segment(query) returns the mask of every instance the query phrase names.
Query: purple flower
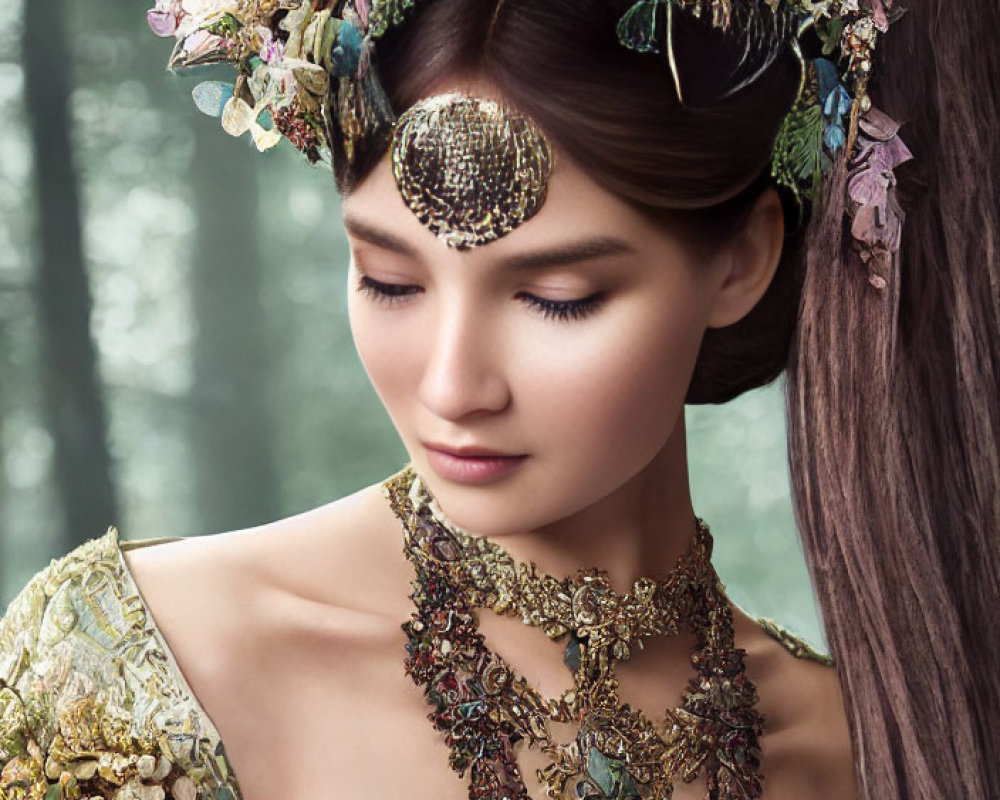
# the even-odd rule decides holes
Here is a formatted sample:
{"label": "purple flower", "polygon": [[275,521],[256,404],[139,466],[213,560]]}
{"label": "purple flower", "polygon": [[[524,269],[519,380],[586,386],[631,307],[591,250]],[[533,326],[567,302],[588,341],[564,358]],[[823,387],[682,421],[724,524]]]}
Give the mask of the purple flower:
{"label": "purple flower", "polygon": [[369,6],[368,0],[355,0],[355,9],[357,13],[363,29],[367,29],[368,26]]}
{"label": "purple flower", "polygon": [[281,61],[284,51],[284,44],[280,39],[275,39],[270,29],[266,28],[260,29],[261,41],[260,58],[268,64]]}
{"label": "purple flower", "polygon": [[869,0],[872,15],[875,26],[878,30],[884,33],[888,30],[889,23],[885,5],[887,4],[891,6],[891,0],[877,0]]}
{"label": "purple flower", "polygon": [[893,171],[895,167],[914,157],[898,135],[900,125],[887,115],[873,107],[859,118],[859,131],[857,141],[858,153],[852,161],[847,184],[848,195],[857,205],[853,213],[852,235],[870,249],[881,248],[894,252],[898,249],[903,215],[895,196],[896,179]]}
{"label": "purple flower", "polygon": [[147,21],[152,31],[158,36],[165,37],[174,35],[177,28],[177,17],[173,12],[161,10],[155,8],[147,11]]}

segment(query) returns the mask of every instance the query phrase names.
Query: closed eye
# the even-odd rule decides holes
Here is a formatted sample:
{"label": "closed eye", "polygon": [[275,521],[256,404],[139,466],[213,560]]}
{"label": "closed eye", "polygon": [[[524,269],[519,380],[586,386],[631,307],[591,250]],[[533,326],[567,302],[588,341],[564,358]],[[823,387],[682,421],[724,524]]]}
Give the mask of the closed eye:
{"label": "closed eye", "polygon": [[561,320],[576,320],[581,319],[595,312],[603,302],[604,294],[599,292],[583,298],[567,301],[557,301],[525,293],[519,294],[529,305],[539,310],[545,318]]}
{"label": "closed eye", "polygon": [[411,285],[387,283],[375,280],[365,275],[359,275],[357,286],[358,290],[370,296],[378,302],[391,303],[398,302],[402,297],[420,291],[420,287]]}
{"label": "closed eye", "polygon": [[[578,299],[563,301],[541,297],[525,292],[520,292],[517,296],[534,309],[538,311],[546,318],[564,321],[581,319],[595,312],[604,301],[604,293],[600,292]],[[359,275],[357,289],[379,303],[394,304],[400,302],[404,297],[421,292],[421,287],[414,285],[388,283],[376,280],[366,275]]]}

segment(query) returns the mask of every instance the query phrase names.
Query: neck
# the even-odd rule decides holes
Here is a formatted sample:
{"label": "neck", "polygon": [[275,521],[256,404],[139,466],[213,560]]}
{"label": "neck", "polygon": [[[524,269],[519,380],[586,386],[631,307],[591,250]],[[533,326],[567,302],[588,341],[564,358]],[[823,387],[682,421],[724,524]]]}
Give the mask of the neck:
{"label": "neck", "polygon": [[[652,460],[630,479],[606,496],[571,515],[531,530],[508,532],[486,537],[503,548],[518,562],[534,562],[541,571],[558,578],[574,575],[577,570],[597,567],[606,571],[615,590],[624,594],[639,577],[661,578],[666,576],[687,549],[695,534],[694,513],[690,497],[687,466],[685,429],[682,416],[672,436]],[[449,518],[447,506],[440,511]]]}

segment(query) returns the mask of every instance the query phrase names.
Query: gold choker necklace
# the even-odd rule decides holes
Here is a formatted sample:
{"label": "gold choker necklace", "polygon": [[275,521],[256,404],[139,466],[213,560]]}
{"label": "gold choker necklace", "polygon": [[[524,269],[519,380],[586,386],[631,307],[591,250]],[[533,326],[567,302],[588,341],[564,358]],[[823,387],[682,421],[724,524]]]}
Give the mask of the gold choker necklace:
{"label": "gold choker necklace", "polygon": [[[640,578],[624,596],[616,594],[603,570],[589,569],[563,580],[539,573],[535,563],[519,564],[495,542],[469,533],[447,521],[410,464],[382,484],[394,512],[404,526],[404,552],[417,571],[412,598],[417,609],[402,627],[408,637],[404,669],[423,690],[433,710],[427,715],[451,748],[450,765],[461,776],[470,771],[469,800],[529,800],[513,746],[522,740],[551,759],[536,775],[550,797],[565,800],[658,800],[671,797],[676,778],[691,782],[703,771],[711,800],[753,800],[761,795],[759,764],[763,717],[756,711],[757,691],[745,675],[743,650],[735,647],[731,609],[711,562],[712,537],[700,518],[690,546],[665,579]],[[697,674],[690,680],[681,708],[666,710],[663,722],[656,724],[619,699],[614,662],[626,660],[645,637],[678,634],[682,623],[695,633],[697,644],[691,660]],[[563,660],[573,674],[574,687],[555,699],[545,699],[488,647],[478,630],[477,607],[517,617],[555,639],[567,638]],[[577,738],[565,745],[550,736],[549,721],[577,725]]]}

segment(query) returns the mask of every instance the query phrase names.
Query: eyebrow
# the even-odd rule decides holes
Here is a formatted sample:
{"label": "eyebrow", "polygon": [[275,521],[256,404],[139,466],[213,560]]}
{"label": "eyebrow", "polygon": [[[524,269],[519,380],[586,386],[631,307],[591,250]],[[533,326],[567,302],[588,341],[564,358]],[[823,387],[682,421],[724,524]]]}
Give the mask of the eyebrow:
{"label": "eyebrow", "polygon": [[[534,252],[518,254],[505,259],[503,263],[509,268],[519,270],[531,270],[566,265],[608,256],[636,254],[635,249],[625,240],[611,236],[597,236]],[[419,254],[408,243],[388,232],[380,229],[354,217],[344,215],[344,227],[350,234],[377,247],[414,259],[419,259]]]}

